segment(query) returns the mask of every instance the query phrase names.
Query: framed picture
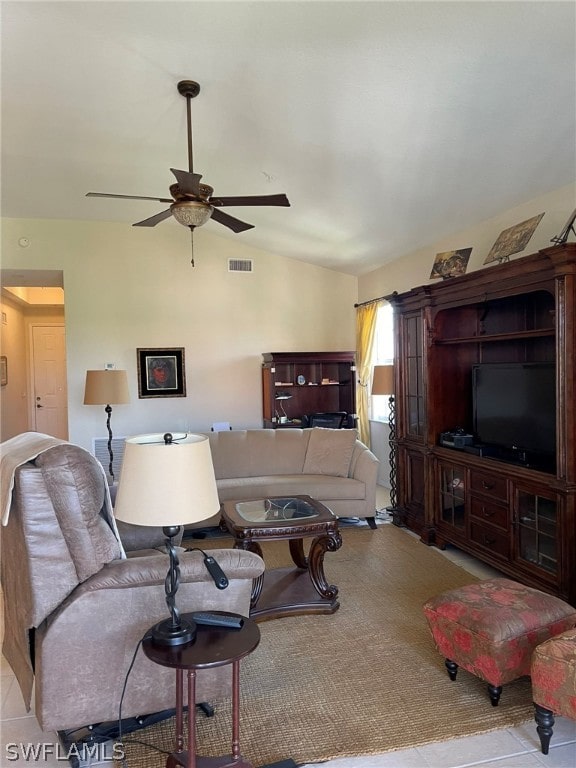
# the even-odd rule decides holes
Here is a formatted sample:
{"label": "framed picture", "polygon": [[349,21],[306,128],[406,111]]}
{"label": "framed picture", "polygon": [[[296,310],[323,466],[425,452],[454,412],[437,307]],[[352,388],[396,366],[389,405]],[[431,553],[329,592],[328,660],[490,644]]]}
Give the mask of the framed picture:
{"label": "framed picture", "polygon": [[7,356],[0,356],[0,385],[5,386],[8,381],[7,360]]}
{"label": "framed picture", "polygon": [[434,279],[439,278],[446,279],[459,276],[465,274],[472,248],[465,248],[436,254],[432,270],[430,275],[430,279]]}
{"label": "framed picture", "polygon": [[138,388],[139,398],[176,397],[186,397],[184,348],[137,348],[138,376]]}
{"label": "framed picture", "polygon": [[540,214],[502,231],[495,242],[484,262],[486,264],[496,261],[501,262],[509,261],[509,256],[525,249],[537,226],[545,213]]}

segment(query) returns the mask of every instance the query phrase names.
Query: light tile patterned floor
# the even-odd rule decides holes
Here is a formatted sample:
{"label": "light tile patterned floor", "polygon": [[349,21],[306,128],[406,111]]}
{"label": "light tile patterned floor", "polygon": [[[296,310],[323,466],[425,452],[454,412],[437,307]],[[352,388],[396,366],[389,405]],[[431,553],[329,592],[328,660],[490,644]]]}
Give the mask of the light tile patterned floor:
{"label": "light tile patterned floor", "polygon": [[[491,732],[487,734],[431,744],[423,747],[363,757],[341,758],[318,764],[310,764],[302,768],[404,768],[462,768],[479,765],[488,768],[576,768],[576,722],[557,717],[549,755],[545,756],[541,754],[535,726],[531,721],[517,728]],[[50,745],[54,745],[53,753],[57,750],[56,734],[42,733],[32,712],[26,713],[18,686],[11,669],[4,658],[0,656],[0,768],[22,765],[22,760],[14,761],[12,752],[6,745],[25,743],[46,745],[44,759],[32,763],[43,768],[61,768],[67,764],[62,759],[62,753],[50,754]],[[479,577],[488,577],[498,573],[473,558],[453,548],[447,548],[444,555]],[[381,510],[390,502],[386,488],[378,487],[377,506]],[[111,768],[111,761],[91,762],[92,767]],[[385,512],[380,519],[387,520]]]}

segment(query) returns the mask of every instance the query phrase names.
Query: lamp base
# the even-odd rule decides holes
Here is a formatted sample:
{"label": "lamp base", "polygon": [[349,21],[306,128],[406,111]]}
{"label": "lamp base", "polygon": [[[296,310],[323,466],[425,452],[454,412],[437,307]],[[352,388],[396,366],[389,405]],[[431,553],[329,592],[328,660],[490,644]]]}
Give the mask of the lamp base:
{"label": "lamp base", "polygon": [[156,624],[151,630],[153,643],[159,646],[176,646],[193,643],[196,637],[196,623],[191,620],[185,621],[181,621],[178,626],[174,626],[172,619],[166,619]]}

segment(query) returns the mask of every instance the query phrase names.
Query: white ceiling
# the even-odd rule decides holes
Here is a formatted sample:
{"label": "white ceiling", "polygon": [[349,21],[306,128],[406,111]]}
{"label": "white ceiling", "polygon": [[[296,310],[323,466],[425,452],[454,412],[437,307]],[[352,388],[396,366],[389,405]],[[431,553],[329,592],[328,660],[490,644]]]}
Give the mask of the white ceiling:
{"label": "white ceiling", "polygon": [[[576,180],[576,4],[572,2],[319,2],[187,0],[183,2],[2,2],[2,216],[136,222],[167,208],[163,203],[86,198],[87,191],[167,197],[173,178],[168,168],[187,168],[186,103],[175,88],[180,79],[196,79],[203,90],[193,102],[194,168],[221,195],[287,193],[291,208],[226,208],[232,214],[257,226],[239,235],[210,220],[206,225],[213,233],[294,258],[359,276],[399,256]],[[170,218],[158,227],[180,226]]]}

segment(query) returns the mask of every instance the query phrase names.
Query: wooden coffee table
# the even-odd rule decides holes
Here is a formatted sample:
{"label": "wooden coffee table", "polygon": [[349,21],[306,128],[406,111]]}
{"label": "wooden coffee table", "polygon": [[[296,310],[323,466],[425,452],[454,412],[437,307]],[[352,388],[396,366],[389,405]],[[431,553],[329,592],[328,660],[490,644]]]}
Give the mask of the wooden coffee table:
{"label": "wooden coffee table", "polygon": [[[338,550],[342,543],[337,517],[324,505],[308,496],[297,496],[224,502],[222,518],[223,527],[234,537],[234,547],[252,551],[263,557],[260,542],[275,540],[288,540],[290,552],[295,567],[274,568],[268,569],[253,581],[250,616],[255,619],[262,620],[301,614],[333,614],[339,607],[337,586],[328,584],[324,572],[324,552]],[[304,538],[313,538],[307,557],[304,552]]]}

